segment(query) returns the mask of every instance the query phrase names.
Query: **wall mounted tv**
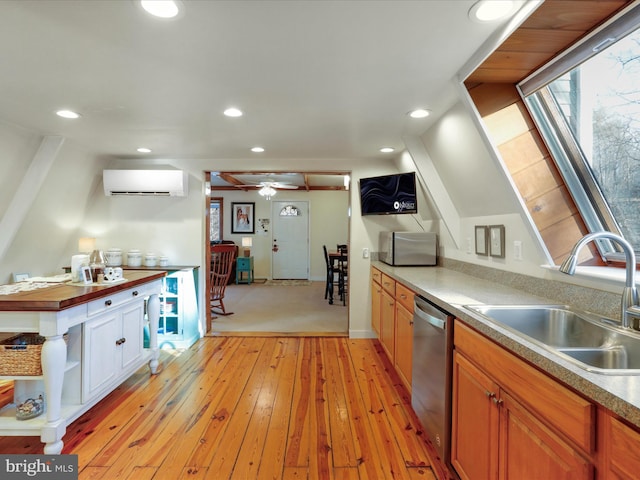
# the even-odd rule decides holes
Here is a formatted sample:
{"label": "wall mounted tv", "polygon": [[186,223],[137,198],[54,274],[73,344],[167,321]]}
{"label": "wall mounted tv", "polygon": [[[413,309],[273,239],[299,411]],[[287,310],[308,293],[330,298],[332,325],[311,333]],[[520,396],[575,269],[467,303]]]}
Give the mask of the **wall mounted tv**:
{"label": "wall mounted tv", "polygon": [[417,214],[417,205],[415,172],[409,172],[398,174],[365,178],[360,179],[360,189],[361,211],[362,215]]}

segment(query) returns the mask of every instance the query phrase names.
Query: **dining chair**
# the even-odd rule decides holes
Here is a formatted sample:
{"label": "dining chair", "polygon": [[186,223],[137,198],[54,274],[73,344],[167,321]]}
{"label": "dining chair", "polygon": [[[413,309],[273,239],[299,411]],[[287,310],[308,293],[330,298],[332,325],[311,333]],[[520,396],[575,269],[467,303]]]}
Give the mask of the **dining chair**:
{"label": "dining chair", "polygon": [[337,264],[338,282],[338,290],[340,298],[345,306],[346,304],[347,291],[348,279],[348,248],[346,244],[338,244],[337,249],[339,256]]}
{"label": "dining chair", "polygon": [[229,315],[234,312],[226,312],[225,306],[223,301],[227,284],[234,264],[236,246],[231,244],[219,244],[212,247],[212,256],[210,274],[210,304],[211,312],[220,315]]}
{"label": "dining chair", "polygon": [[337,279],[339,283],[339,279],[337,268],[334,268],[333,262],[329,256],[326,245],[323,245],[323,249],[325,260],[327,273],[326,277],[325,294],[324,298],[329,300],[329,304],[333,304],[333,295],[335,286],[337,283],[336,281]]}

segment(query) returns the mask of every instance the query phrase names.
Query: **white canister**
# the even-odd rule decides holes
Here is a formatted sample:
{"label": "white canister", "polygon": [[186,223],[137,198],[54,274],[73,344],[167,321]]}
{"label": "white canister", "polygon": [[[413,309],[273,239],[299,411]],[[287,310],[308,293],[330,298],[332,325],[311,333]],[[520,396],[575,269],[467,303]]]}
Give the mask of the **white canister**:
{"label": "white canister", "polygon": [[109,248],[104,254],[106,266],[115,267],[122,265],[122,250],[118,248]]}
{"label": "white canister", "polygon": [[157,262],[157,256],[153,253],[146,253],[144,261],[144,265],[147,267],[155,267]]}
{"label": "white canister", "polygon": [[159,259],[159,266],[164,267],[168,266],[168,257],[166,256],[160,256]]}
{"label": "white canister", "polygon": [[142,264],[142,255],[140,251],[141,250],[133,249],[128,251],[127,256],[127,265],[130,267],[140,267]]}

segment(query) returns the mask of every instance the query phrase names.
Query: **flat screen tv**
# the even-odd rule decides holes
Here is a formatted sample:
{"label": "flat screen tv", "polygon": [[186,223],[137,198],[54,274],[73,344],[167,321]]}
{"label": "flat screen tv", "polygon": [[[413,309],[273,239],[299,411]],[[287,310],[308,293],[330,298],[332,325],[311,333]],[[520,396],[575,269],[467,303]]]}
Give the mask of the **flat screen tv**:
{"label": "flat screen tv", "polygon": [[360,189],[361,211],[362,215],[417,214],[417,206],[415,172],[409,172],[398,174],[365,178],[360,179]]}

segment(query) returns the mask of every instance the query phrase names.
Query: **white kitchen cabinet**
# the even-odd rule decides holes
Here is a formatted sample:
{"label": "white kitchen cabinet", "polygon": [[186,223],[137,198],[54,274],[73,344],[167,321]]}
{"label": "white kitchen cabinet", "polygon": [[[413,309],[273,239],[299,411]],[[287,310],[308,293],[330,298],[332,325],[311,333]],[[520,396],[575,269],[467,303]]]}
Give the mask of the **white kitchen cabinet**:
{"label": "white kitchen cabinet", "polygon": [[129,376],[134,371],[138,368],[143,357],[144,299],[140,297],[137,301],[133,301],[102,314],[84,323],[83,346],[83,375],[82,402],[88,401],[109,387],[117,379]]}
{"label": "white kitchen cabinet", "polygon": [[185,267],[178,270],[168,270],[167,276],[163,280],[162,292],[160,298],[160,310],[158,338],[160,348],[166,347],[171,348],[187,348],[200,338],[199,319],[199,312],[197,298],[197,267]]}

